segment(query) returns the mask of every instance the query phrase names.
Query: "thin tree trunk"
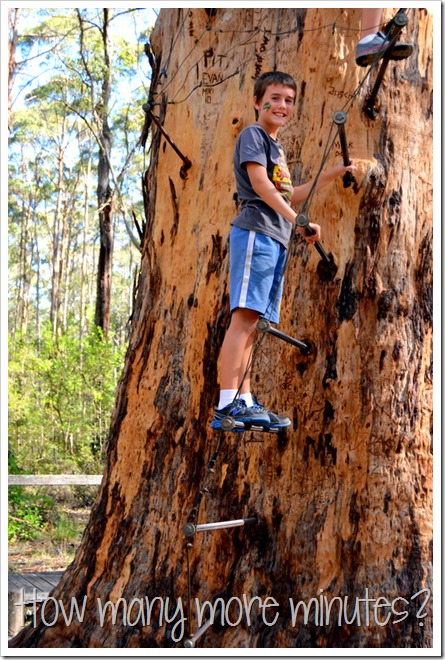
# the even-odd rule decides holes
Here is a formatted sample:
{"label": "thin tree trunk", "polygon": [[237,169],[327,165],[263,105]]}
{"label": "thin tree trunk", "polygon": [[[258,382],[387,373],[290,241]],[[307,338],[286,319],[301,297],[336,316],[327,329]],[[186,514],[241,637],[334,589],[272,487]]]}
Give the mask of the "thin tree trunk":
{"label": "thin tree trunk", "polygon": [[91,173],[91,151],[87,162],[87,166],[83,176],[84,186],[84,205],[82,231],[82,249],[81,264],[80,287],[80,321],[79,325],[80,329],[80,339],[82,340],[85,334],[86,328],[86,305],[88,280],[87,273],[87,248],[89,225],[89,184]]}
{"label": "thin tree trunk", "polygon": [[63,178],[64,158],[63,139],[64,135],[65,123],[63,123],[62,135],[57,148],[57,196],[53,222],[52,261],[51,296],[50,319],[54,336],[59,326],[60,293],[61,279],[60,266],[61,268],[61,228],[63,221],[63,199],[64,191]]}
{"label": "thin tree trunk", "polygon": [[[64,215],[64,228],[62,233],[61,266],[61,276],[63,300],[63,326],[66,330],[68,323],[68,315],[73,309],[73,295],[72,288],[73,264],[75,257],[77,238],[73,232],[73,224],[75,220],[78,197],[77,191],[80,179],[79,171],[74,179],[70,172],[69,180],[70,184],[66,194],[70,196],[66,201]],[[77,290],[74,296],[77,300]]]}
{"label": "thin tree trunk", "polygon": [[12,129],[12,91],[16,69],[17,67],[15,59],[18,39],[18,22],[21,10],[20,8],[15,8],[13,9],[8,9],[9,36],[8,47],[8,127],[10,132]]}
{"label": "thin tree trunk", "polygon": [[111,90],[111,71],[109,53],[109,40],[108,36],[109,20],[109,9],[103,9],[103,24],[101,30],[104,69],[102,83],[100,103],[97,109],[97,122],[100,127],[99,138],[99,150],[97,195],[99,214],[100,243],[98,264],[95,324],[102,329],[104,336],[108,335],[110,319],[111,298],[112,262],[114,235],[113,218],[113,196],[110,184],[110,161],[112,141],[112,136],[108,121],[109,105]]}
{"label": "thin tree trunk", "polygon": [[18,326],[23,337],[26,337],[29,319],[29,305],[32,263],[32,248],[30,251],[30,229],[31,217],[33,213],[32,200],[28,200],[27,206],[23,208],[22,220],[20,232],[19,253],[19,262],[20,266],[19,279],[19,287],[17,311]]}
{"label": "thin tree trunk", "polygon": [[36,331],[38,346],[38,350],[40,352],[42,335],[41,332],[41,315],[40,311],[41,303],[41,259],[38,241],[37,227],[37,223],[34,223],[34,235],[35,255],[36,271],[35,294]]}
{"label": "thin tree trunk", "polygon": [[[327,278],[316,250],[297,238],[290,251],[280,329],[312,346],[306,354],[268,334],[258,346],[252,382],[265,404],[291,416],[292,426],[283,436],[213,433],[208,427],[217,398],[217,360],[228,321],[227,236],[236,207],[232,168],[233,149],[240,130],[253,121],[252,98],[253,79],[274,66],[295,75],[298,86],[294,119],[281,136],[297,183],[316,174],[332,124],[332,117],[354,93],[366,72],[355,65],[354,51],[361,14],[359,9],[162,9],[151,42],[159,75],[152,83],[149,107],[164,130],[153,125],[152,161],[144,179],[146,226],[132,333],[111,426],[104,479],[78,553],[52,596],[66,604],[74,597],[85,603],[84,620],[66,625],[61,612],[51,628],[41,622],[16,636],[12,647],[178,647],[198,626],[197,607],[220,596],[225,618],[198,639],[196,645],[207,648],[419,648],[432,646],[432,455],[431,442],[432,368],[432,118],[432,14],[422,9],[410,10],[406,38],[417,46],[410,60],[390,64],[379,95],[380,115],[372,122],[361,110],[373,80],[368,77],[348,113],[347,134],[351,157],[357,160],[356,186],[345,188],[340,180],[315,195],[307,214],[323,226],[322,246],[333,255],[337,271]],[[185,522],[198,524],[250,517],[258,521],[245,527],[184,535]],[[160,619],[158,608],[142,619],[143,606],[170,598],[170,623]],[[101,620],[97,609],[108,601],[120,609],[114,622],[109,614]],[[292,604],[310,607],[305,622],[301,606],[292,622]],[[185,172],[179,152],[193,164]],[[251,607],[248,621],[242,595]],[[50,602],[45,615],[52,621]],[[397,10],[385,10],[386,19]]]}
{"label": "thin tree trunk", "polygon": [[69,265],[68,262],[68,250],[70,234],[71,233],[69,217],[70,213],[69,208],[69,202],[67,198],[68,192],[65,188],[64,195],[65,199],[63,204],[62,211],[60,233],[60,243],[59,256],[58,277],[59,281],[58,286],[58,321],[57,325],[63,332],[66,328],[66,302],[68,294],[68,290],[66,286]]}

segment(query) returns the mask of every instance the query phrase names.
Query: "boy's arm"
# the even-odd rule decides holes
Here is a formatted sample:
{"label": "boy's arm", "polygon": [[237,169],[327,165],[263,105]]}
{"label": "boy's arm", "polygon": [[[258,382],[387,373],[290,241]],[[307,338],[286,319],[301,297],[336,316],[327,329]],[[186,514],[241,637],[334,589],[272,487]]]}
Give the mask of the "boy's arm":
{"label": "boy's arm", "polygon": [[[351,171],[355,169],[355,166],[352,160],[350,165],[346,166],[343,164],[339,164],[331,168],[319,176],[315,189],[318,190],[324,187],[334,180],[334,179],[343,174],[347,171]],[[299,186],[293,187],[293,191],[291,203],[294,205],[306,200],[312,188],[313,180]]]}
{"label": "boy's arm", "polygon": [[253,162],[247,162],[246,168],[252,187],[257,195],[270,207],[275,211],[281,215],[292,224],[295,224],[296,213],[285,201],[281,194],[267,176],[267,170],[263,165]]}
{"label": "boy's arm", "polygon": [[[252,187],[257,195],[270,207],[275,211],[281,215],[293,225],[295,225],[295,219],[297,215],[293,209],[287,204],[280,193],[268,177],[266,168],[261,164],[253,162],[246,162],[246,168]],[[310,236],[306,236],[300,228],[298,230],[310,244],[320,239],[320,226],[310,222],[310,226],[316,233]]]}

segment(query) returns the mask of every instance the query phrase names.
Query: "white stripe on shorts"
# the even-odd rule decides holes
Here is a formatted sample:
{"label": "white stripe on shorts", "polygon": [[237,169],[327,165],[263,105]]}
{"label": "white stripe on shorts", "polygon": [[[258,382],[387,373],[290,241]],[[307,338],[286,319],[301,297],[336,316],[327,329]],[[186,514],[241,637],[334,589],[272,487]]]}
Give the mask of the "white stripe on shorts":
{"label": "white stripe on shorts", "polygon": [[253,251],[256,234],[256,231],[249,231],[248,241],[242,281],[242,285],[239,302],[239,307],[245,307],[246,305],[247,296],[252,262]]}

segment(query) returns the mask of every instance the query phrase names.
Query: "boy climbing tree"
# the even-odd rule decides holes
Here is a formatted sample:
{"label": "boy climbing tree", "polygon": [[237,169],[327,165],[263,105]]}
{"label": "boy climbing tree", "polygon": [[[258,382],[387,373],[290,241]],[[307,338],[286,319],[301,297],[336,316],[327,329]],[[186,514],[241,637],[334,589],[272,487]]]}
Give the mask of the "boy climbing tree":
{"label": "boy climbing tree", "polygon": [[[288,123],[294,108],[296,92],[296,82],[289,74],[277,71],[263,73],[256,81],[254,88],[254,103],[256,122],[242,131],[238,138],[233,159],[238,196],[241,203],[240,214],[233,220],[230,236],[230,305],[232,317],[221,351],[220,397],[211,424],[211,428],[219,430],[223,419],[228,416],[246,426],[253,424],[270,431],[285,428],[291,424],[291,420],[266,409],[251,392],[250,375],[252,349],[258,320],[261,315],[278,324],[287,249],[297,214],[292,207],[306,199],[313,187],[313,181],[293,187],[283,148],[278,141],[278,131]],[[318,177],[315,190],[322,188],[342,174],[355,168],[352,162],[349,166],[337,165]],[[309,236],[299,227],[307,242],[312,243],[320,239],[320,225],[310,224],[313,234]]]}

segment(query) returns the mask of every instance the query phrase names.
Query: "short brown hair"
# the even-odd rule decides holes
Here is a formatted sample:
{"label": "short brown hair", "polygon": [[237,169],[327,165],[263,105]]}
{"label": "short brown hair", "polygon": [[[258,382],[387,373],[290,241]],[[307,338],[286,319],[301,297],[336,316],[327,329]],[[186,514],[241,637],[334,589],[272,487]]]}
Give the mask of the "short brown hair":
{"label": "short brown hair", "polygon": [[[256,80],[254,86],[254,98],[256,98],[257,103],[260,103],[268,87],[273,84],[278,84],[292,88],[296,95],[297,87],[296,81],[287,73],[279,71],[271,71],[261,74]],[[255,118],[258,119],[258,112],[255,108]]]}

